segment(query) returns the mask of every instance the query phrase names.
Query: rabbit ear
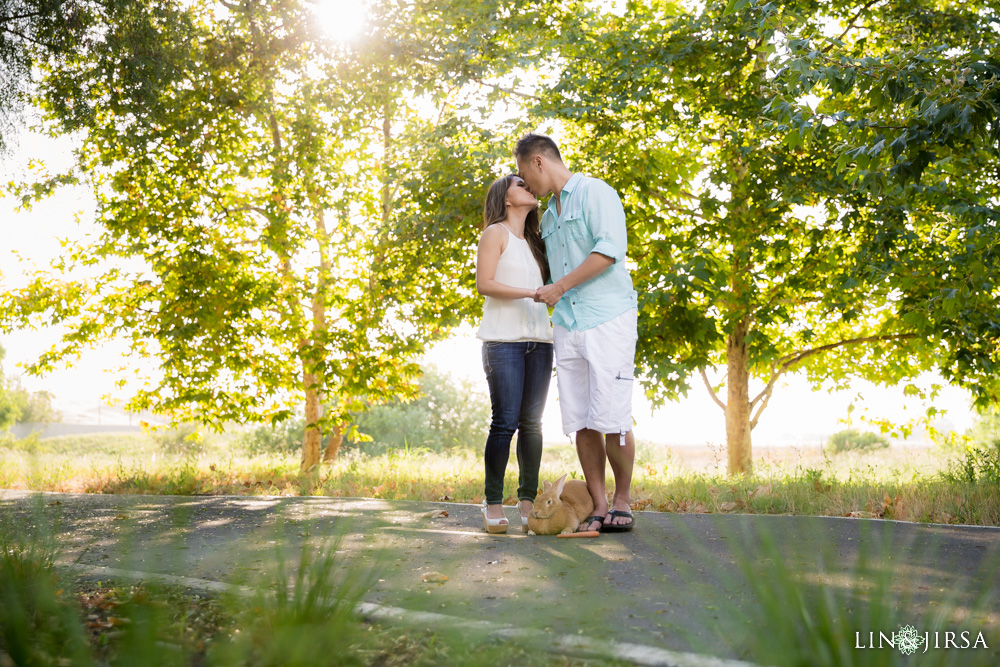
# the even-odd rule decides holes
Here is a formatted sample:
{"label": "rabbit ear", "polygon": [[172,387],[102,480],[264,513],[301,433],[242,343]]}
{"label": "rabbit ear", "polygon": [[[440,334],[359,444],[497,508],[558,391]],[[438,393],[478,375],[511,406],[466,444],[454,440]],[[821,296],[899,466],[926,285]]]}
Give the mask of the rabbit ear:
{"label": "rabbit ear", "polygon": [[548,481],[543,481],[543,489],[547,491],[552,485],[552,483]]}
{"label": "rabbit ear", "polygon": [[555,493],[556,497],[561,496],[566,480],[567,474],[562,475],[554,484],[555,488]]}

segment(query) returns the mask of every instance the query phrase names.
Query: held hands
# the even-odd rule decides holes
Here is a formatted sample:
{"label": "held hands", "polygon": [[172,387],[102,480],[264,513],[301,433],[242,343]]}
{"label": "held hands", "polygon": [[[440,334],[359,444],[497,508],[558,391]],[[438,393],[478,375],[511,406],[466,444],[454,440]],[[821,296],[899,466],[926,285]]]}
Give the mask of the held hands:
{"label": "held hands", "polygon": [[534,292],[534,302],[543,302],[549,307],[553,307],[561,298],[565,294],[565,290],[556,283],[542,286]]}

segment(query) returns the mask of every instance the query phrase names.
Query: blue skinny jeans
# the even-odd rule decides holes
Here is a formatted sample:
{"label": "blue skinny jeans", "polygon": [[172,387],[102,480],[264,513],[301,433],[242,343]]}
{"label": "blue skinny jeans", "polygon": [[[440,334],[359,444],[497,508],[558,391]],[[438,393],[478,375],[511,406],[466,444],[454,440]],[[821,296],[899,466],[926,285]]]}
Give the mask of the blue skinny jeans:
{"label": "blue skinny jeans", "polygon": [[518,432],[516,453],[519,466],[518,499],[533,501],[537,495],[542,447],[541,419],[547,396],[553,368],[553,347],[552,343],[485,341],[482,348],[482,358],[489,388],[492,408],[492,419],[485,447],[485,496],[487,504],[500,504],[503,499],[504,476],[509,457],[511,440],[514,432]]}

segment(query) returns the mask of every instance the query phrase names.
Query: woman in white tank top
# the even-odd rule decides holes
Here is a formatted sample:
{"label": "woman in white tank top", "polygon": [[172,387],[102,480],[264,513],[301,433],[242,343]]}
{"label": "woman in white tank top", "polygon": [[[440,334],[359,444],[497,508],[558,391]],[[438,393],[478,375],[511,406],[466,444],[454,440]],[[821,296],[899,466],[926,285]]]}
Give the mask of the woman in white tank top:
{"label": "woman in white tank top", "polygon": [[510,175],[497,180],[489,187],[484,206],[484,229],[477,252],[477,289],[485,298],[483,317],[477,336],[483,341],[482,358],[491,396],[492,418],[485,450],[485,496],[483,509],[484,525],[489,533],[506,533],[508,523],[503,513],[504,479],[513,433],[518,432],[517,453],[520,473],[517,494],[522,530],[527,531],[527,518],[538,490],[538,475],[542,451],[541,417],[547,396],[553,368],[552,330],[547,305],[534,300],[536,290],[546,283],[549,273],[544,247],[540,237],[537,199],[526,189],[521,177]]}

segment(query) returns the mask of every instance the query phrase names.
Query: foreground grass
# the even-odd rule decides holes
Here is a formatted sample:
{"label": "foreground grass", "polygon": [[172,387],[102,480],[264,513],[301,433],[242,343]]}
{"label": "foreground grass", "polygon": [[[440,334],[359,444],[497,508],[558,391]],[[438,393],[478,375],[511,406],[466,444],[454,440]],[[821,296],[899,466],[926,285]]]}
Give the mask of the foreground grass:
{"label": "foreground grass", "polygon": [[0,665],[27,665],[206,666],[235,667],[245,665],[520,665],[617,665],[617,660],[577,660],[523,648],[511,643],[495,644],[486,639],[439,628],[372,625],[356,615],[355,609],[372,577],[343,567],[336,557],[336,545],[316,551],[305,547],[295,572],[289,573],[280,566],[249,585],[250,594],[215,597],[195,594],[180,587],[133,585],[72,578],[56,567],[58,548],[50,534],[20,535],[0,514]]}
{"label": "foreground grass", "polygon": [[[592,655],[580,660],[551,652],[552,644],[493,643],[486,636],[437,622],[433,627],[371,624],[358,617],[354,610],[381,573],[378,557],[359,565],[342,559],[338,542],[303,544],[299,558],[286,561],[279,546],[263,571],[231,582],[245,587],[223,596],[196,595],[182,588],[73,579],[55,563],[66,560],[53,527],[39,513],[28,531],[11,515],[0,510],[0,665],[240,666],[245,665],[519,665],[622,665],[619,661]],[[975,596],[938,596],[927,605],[911,604],[920,582],[884,558],[886,545],[860,539],[858,563],[848,568],[834,546],[808,558],[818,569],[785,562],[783,551],[767,532],[760,532],[759,543],[748,554],[737,534],[730,534],[733,560],[743,573],[719,581],[726,588],[743,591],[740,604],[694,608],[690,612],[722,628],[750,627],[746,634],[711,636],[696,648],[711,656],[722,648],[754,663],[779,666],[900,667],[911,664],[974,667],[997,664],[1000,654],[994,593],[997,570],[996,552],[984,560],[974,577]],[[973,651],[936,650],[916,662],[899,650],[860,650],[856,642],[874,629],[891,635],[910,625],[935,637],[960,629],[989,638]],[[416,597],[410,611],[435,611],[435,599]],[[712,551],[704,546],[697,563],[713,561]],[[554,613],[564,612],[557,597],[550,598]],[[630,631],[626,640],[641,642],[643,638]],[[608,635],[625,626],[610,626]]]}
{"label": "foreground grass", "polygon": [[[357,619],[318,614],[312,623],[301,621],[288,612],[262,622],[286,624],[282,637],[267,636],[246,640],[241,637],[260,630],[262,609],[255,607],[243,614],[225,599],[197,594],[181,588],[153,587],[86,580],[70,582],[60,597],[69,615],[79,618],[86,642],[77,648],[72,664],[149,665],[331,664],[344,665],[560,665],[615,665],[615,661],[580,660],[530,651],[511,644],[499,645],[458,640],[444,633],[373,624]],[[286,653],[286,644],[316,646],[315,633],[332,633],[320,648],[308,648],[305,655],[291,656]],[[332,660],[329,645],[336,644]]]}
{"label": "foreground grass", "polygon": [[[934,450],[895,449],[827,456],[817,450],[769,450],[755,462],[754,474],[732,478],[725,476],[717,450],[713,460],[690,461],[667,449],[641,446],[633,483],[633,509],[672,512],[819,515],[1000,526],[1000,467],[992,458],[984,464]],[[146,438],[135,436],[89,436],[46,440],[23,446],[0,447],[0,488],[119,494],[322,496],[473,503],[482,502],[482,463],[478,454],[461,450],[445,453],[396,449],[376,455],[349,449],[334,463],[305,476],[299,473],[297,454],[245,455],[224,441],[212,443],[198,453],[165,456]],[[546,445],[541,479],[554,479],[565,473],[581,477],[574,449],[566,445]],[[508,503],[513,505],[517,471],[513,455],[507,478]]]}

